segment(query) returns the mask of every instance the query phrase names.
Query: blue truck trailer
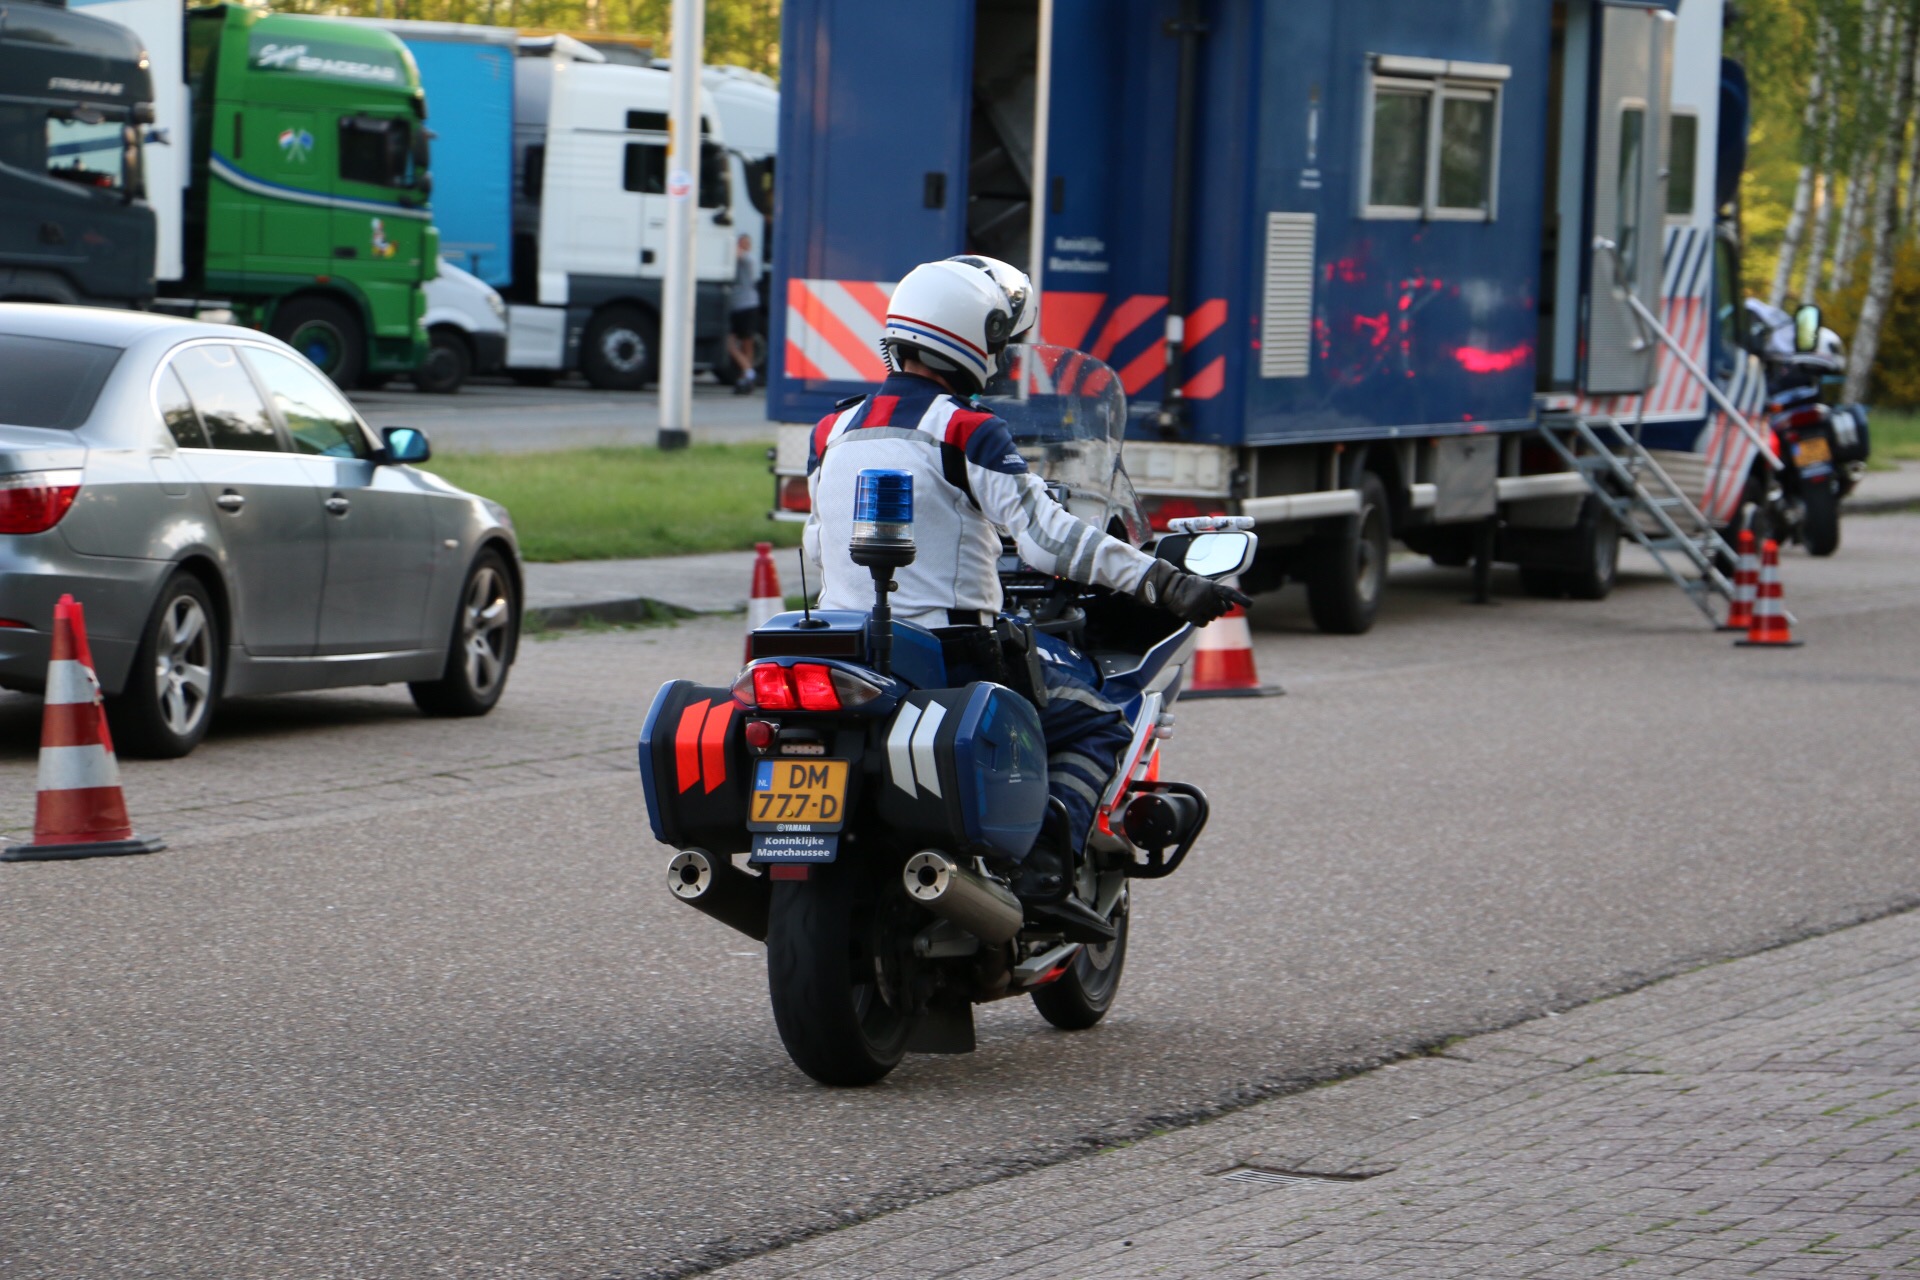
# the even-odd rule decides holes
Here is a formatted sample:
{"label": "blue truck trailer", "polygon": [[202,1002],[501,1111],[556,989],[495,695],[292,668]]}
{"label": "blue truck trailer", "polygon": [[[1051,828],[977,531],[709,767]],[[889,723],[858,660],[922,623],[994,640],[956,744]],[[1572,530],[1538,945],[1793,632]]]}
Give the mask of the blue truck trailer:
{"label": "blue truck trailer", "polygon": [[[880,0],[786,0],[769,412],[782,422],[809,423],[882,376],[876,342],[890,284],[919,261],[971,250],[1007,258],[1036,278],[1045,341],[1087,349],[1117,369],[1135,409],[1128,467],[1155,520],[1215,511],[1252,515],[1262,535],[1250,590],[1303,581],[1320,627],[1354,633],[1372,625],[1392,536],[1448,565],[1495,558],[1519,564],[1530,592],[1595,596],[1610,588],[1623,517],[1597,490],[1594,467],[1569,464],[1590,421],[1623,421],[1707,522],[1725,526],[1749,491],[1763,381],[1741,334],[1733,199],[1746,133],[1738,69],[1722,61],[1723,0],[926,0],[907,17]],[[803,518],[806,429],[784,428],[776,458],[776,516]]]}

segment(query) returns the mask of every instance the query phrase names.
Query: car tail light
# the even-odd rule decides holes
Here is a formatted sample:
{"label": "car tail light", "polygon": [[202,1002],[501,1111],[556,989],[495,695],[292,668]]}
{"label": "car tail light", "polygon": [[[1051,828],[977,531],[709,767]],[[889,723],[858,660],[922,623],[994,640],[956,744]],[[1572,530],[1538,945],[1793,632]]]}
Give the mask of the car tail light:
{"label": "car tail light", "polygon": [[781,511],[805,514],[811,511],[810,493],[806,479],[802,477],[788,477],[781,482],[778,493],[778,504]]}
{"label": "car tail light", "polygon": [[81,486],[81,472],[76,469],[18,473],[0,476],[0,534],[30,534],[43,532],[55,526],[73,505]]}
{"label": "car tail light", "polygon": [[801,708],[810,711],[836,711],[841,709],[841,703],[833,682],[831,669],[822,664],[795,664],[791,672]]}
{"label": "car tail light", "polygon": [[1147,514],[1151,528],[1157,531],[1166,531],[1171,520],[1185,518],[1225,514],[1224,507],[1217,503],[1204,503],[1193,499],[1177,497],[1153,498],[1142,499],[1142,506]]}

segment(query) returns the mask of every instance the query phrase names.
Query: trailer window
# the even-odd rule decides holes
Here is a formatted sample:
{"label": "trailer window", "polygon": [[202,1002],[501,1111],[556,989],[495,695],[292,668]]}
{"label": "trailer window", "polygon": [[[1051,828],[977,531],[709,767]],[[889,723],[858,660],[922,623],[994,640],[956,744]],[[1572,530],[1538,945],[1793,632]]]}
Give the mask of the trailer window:
{"label": "trailer window", "polygon": [[1500,108],[1507,67],[1421,58],[1377,56],[1365,101],[1368,117],[1362,135],[1365,149],[1362,215],[1369,218],[1491,221],[1496,213],[1499,166]]}
{"label": "trailer window", "polygon": [[1694,212],[1698,138],[1698,117],[1692,114],[1676,113],[1671,117],[1666,213],[1670,218],[1689,220]]}
{"label": "trailer window", "polygon": [[404,119],[358,116],[342,118],[339,127],[339,176],[343,180],[394,188],[414,186],[414,150],[410,123]]}
{"label": "trailer window", "polygon": [[1620,115],[1616,199],[1617,221],[1615,238],[1622,277],[1628,280],[1637,279],[1640,232],[1639,220],[1641,207],[1645,110],[1638,106],[1627,106]]}

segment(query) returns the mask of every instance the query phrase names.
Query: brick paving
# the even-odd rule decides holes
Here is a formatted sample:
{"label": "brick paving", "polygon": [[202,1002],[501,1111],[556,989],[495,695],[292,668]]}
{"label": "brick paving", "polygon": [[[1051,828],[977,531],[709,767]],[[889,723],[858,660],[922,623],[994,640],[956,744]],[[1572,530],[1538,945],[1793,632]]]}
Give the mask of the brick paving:
{"label": "brick paving", "polygon": [[[1895,1277],[1920,1272],[1920,914],[1905,914],[1675,977],[1640,991],[1467,1040],[1342,1082],[1265,1102],[1222,1119],[939,1198],[715,1271],[724,1280],[893,1276],[1137,1280],[1147,1277],[1297,1277],[1332,1280],[1414,1277]],[[1267,1188],[1220,1177],[1242,1165],[1314,1176],[1326,1181]]]}

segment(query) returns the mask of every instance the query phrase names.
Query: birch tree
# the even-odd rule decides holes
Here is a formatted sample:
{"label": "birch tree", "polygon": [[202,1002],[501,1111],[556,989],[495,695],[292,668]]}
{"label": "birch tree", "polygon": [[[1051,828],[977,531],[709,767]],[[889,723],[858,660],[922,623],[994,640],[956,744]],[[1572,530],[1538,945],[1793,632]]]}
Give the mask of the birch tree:
{"label": "birch tree", "polygon": [[1893,286],[1894,261],[1900,235],[1899,184],[1898,165],[1904,150],[1904,140],[1913,110],[1915,86],[1915,59],[1920,47],[1920,0],[1902,0],[1896,57],[1897,81],[1886,131],[1878,147],[1879,165],[1872,213],[1873,255],[1867,291],[1853,339],[1846,375],[1844,395],[1849,401],[1865,399]]}
{"label": "birch tree", "polygon": [[1815,144],[1825,118],[1823,91],[1830,37],[1830,27],[1823,15],[1818,22],[1814,70],[1803,115],[1803,151],[1806,157],[1800,169],[1793,202],[1768,298],[1770,305],[1780,306],[1790,290],[1802,240],[1823,175]]}

